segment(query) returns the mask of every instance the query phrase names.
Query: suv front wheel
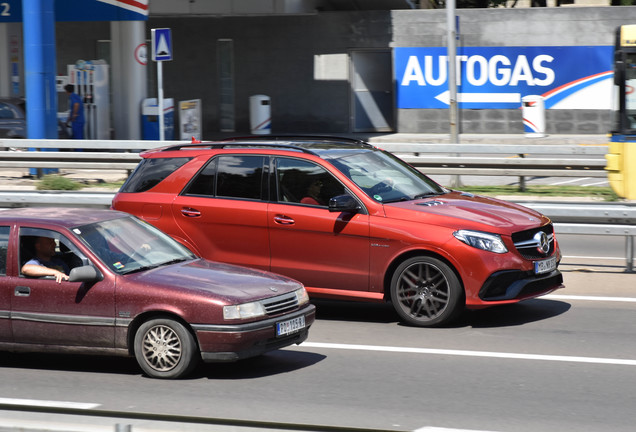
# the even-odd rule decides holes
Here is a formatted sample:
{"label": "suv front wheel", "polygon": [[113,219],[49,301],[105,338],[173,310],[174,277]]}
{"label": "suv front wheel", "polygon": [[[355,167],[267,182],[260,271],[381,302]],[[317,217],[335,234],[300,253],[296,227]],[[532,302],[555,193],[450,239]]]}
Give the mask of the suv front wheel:
{"label": "suv front wheel", "polygon": [[399,316],[407,323],[421,327],[431,327],[449,323],[459,315],[463,308],[461,302],[463,289],[456,274],[447,264],[436,258],[425,256],[417,256],[409,259],[400,264],[394,272],[391,282],[391,297],[393,305]]}

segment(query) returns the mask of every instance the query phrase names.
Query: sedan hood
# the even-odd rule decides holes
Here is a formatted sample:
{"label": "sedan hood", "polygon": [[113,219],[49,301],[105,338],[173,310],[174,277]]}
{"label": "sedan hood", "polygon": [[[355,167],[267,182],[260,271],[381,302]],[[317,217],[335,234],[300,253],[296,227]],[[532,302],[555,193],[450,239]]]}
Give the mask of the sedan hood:
{"label": "sedan hood", "polygon": [[171,289],[177,287],[186,292],[194,294],[198,292],[205,294],[212,293],[219,299],[223,299],[231,303],[238,303],[263,299],[292,292],[302,287],[300,283],[290,278],[263,271],[243,267],[197,259],[197,260],[163,266],[130,274],[124,276],[132,282],[158,287],[162,286]]}
{"label": "sedan hood", "polygon": [[496,199],[459,192],[452,192],[447,194],[430,198],[397,203],[385,204],[386,217],[407,220],[417,220],[426,217],[426,222],[449,227],[453,229],[473,229],[506,234],[545,225],[550,222],[549,218],[536,211],[520,205]]}

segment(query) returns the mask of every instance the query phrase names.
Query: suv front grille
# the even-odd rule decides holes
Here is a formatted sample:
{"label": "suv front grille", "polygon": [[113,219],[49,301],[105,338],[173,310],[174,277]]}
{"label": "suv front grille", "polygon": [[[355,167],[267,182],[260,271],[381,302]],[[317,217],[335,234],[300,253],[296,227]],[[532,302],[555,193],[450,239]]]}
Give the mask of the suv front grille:
{"label": "suv front grille", "polygon": [[[525,259],[540,259],[553,254],[555,249],[554,229],[551,223],[542,227],[534,229],[519,232],[512,234],[512,239],[517,250]],[[549,244],[549,249],[546,254],[539,250],[540,243],[537,239],[539,232],[544,232],[547,236]]]}
{"label": "suv front grille", "polygon": [[294,292],[279,296],[262,301],[262,303],[268,315],[275,315],[291,311],[298,307],[298,299],[295,293]]}

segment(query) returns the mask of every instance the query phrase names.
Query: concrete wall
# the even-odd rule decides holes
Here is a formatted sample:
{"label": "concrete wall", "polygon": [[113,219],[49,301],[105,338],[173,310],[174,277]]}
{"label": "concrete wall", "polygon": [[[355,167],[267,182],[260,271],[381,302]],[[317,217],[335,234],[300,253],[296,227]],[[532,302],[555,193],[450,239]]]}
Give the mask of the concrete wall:
{"label": "concrete wall", "polygon": [[251,95],[263,94],[271,97],[273,133],[333,133],[349,131],[349,105],[350,89],[348,80],[315,80],[314,55],[347,54],[351,49],[388,48],[391,41],[391,21],[389,12],[371,12],[367,13],[331,13],[289,16],[249,17],[174,17],[170,18],[150,17],[147,28],[171,27],[173,33],[174,61],[164,64],[164,95],[178,100],[201,99],[204,122],[204,137],[219,131],[219,88],[217,56],[217,39],[230,39],[234,40],[235,111],[237,132],[249,132],[249,99]]}

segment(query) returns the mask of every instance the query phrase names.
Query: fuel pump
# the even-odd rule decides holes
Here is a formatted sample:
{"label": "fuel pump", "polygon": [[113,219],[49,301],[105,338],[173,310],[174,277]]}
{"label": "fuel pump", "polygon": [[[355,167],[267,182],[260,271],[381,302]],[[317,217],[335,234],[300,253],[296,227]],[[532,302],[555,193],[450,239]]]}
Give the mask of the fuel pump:
{"label": "fuel pump", "polygon": [[109,78],[109,65],[103,60],[96,60],[90,61],[78,60],[75,64],[67,66],[69,83],[74,85],[77,93],[82,99],[84,105],[85,123],[85,137],[88,139],[109,140],[111,138],[110,119]]}

